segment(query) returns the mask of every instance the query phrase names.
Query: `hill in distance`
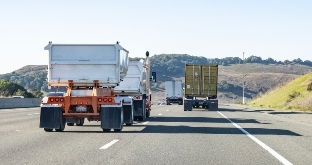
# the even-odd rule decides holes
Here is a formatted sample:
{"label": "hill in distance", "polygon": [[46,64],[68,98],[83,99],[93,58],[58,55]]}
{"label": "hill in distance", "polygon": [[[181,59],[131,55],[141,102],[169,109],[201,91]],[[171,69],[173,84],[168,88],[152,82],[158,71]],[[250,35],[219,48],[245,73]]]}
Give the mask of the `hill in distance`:
{"label": "hill in distance", "polygon": [[[243,60],[238,57],[229,57],[221,59],[216,58],[212,59],[208,59],[204,57],[200,57],[183,54],[162,54],[151,56],[151,72],[157,72],[157,82],[151,82],[151,88],[153,95],[152,99],[154,100],[155,104],[165,99],[165,81],[174,80],[182,80],[184,83],[184,70],[185,64],[219,64],[218,93],[218,98],[220,103],[242,103],[243,89],[243,81],[244,83],[244,95],[247,101],[247,103],[273,89],[280,87],[297,78],[305,74],[312,72],[312,62],[298,59],[291,61],[278,62],[271,58],[263,60],[259,57],[253,56]],[[46,80],[47,78],[47,65],[27,65],[15,71],[6,74],[0,75],[0,79],[4,79],[21,85],[26,89],[36,89],[40,91],[47,92],[49,91]]]}

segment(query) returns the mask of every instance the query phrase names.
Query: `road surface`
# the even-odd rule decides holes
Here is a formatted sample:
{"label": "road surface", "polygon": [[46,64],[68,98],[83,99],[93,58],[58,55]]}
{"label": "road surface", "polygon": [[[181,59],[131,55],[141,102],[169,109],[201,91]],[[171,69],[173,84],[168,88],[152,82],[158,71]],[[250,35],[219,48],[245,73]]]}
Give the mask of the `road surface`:
{"label": "road surface", "polygon": [[191,111],[183,111],[183,105],[153,105],[151,115],[146,121],[138,122],[131,126],[125,126],[121,132],[115,132],[103,133],[99,122],[94,121],[90,122],[86,120],[84,126],[66,126],[64,132],[45,132],[39,125],[40,108],[0,109],[0,164],[60,164],[64,165],[69,164],[143,165],[149,164],[162,165],[175,164],[179,165],[228,164],[252,164],[257,165],[300,164],[304,165],[312,164],[312,114],[287,111],[260,110],[232,105],[220,105],[219,111],[209,111],[201,109],[195,109]]}

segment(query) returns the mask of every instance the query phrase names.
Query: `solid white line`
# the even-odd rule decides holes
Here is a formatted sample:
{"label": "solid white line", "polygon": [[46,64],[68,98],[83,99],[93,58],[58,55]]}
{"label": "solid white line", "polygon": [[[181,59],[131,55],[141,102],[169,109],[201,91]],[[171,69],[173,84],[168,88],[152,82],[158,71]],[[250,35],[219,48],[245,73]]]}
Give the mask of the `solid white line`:
{"label": "solid white line", "polygon": [[110,147],[114,144],[118,142],[120,140],[117,139],[115,139],[110,142],[106,144],[99,148],[100,150],[104,150],[109,148]]}
{"label": "solid white line", "polygon": [[230,122],[237,128],[245,134],[255,142],[270,153],[272,155],[282,163],[285,165],[292,165],[292,163],[290,162],[285,158],[279,154],[274,150],[258,139],[245,130],[237,124],[232,121],[227,117],[219,111],[218,112],[218,113]]}

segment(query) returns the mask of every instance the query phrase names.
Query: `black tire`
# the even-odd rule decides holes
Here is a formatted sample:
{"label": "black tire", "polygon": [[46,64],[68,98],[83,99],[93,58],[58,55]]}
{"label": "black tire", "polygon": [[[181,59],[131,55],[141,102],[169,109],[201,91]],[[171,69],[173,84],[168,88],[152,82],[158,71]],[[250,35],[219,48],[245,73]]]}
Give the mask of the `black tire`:
{"label": "black tire", "polygon": [[146,116],[147,118],[150,117],[150,111],[148,111],[150,110],[146,111]]}
{"label": "black tire", "polygon": [[74,123],[67,123],[67,126],[74,126]]}
{"label": "black tire", "polygon": [[143,117],[141,116],[139,116],[138,119],[138,121],[143,121]]}
{"label": "black tire", "polygon": [[44,131],[47,132],[52,132],[54,130],[50,128],[44,128]]}
{"label": "black tire", "polygon": [[104,129],[103,127],[103,132],[110,132],[111,129]]}
{"label": "black tire", "polygon": [[114,132],[121,132],[122,129],[114,129]]}
{"label": "black tire", "polygon": [[79,119],[79,122],[75,124],[78,126],[83,126],[84,124],[84,117],[83,119]]}

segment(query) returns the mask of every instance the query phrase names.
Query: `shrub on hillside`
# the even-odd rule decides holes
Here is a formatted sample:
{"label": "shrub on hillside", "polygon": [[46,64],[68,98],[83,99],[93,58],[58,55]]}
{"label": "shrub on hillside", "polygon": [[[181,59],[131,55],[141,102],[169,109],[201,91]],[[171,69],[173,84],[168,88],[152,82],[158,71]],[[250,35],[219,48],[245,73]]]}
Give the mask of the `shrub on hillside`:
{"label": "shrub on hillside", "polygon": [[300,92],[294,91],[293,93],[289,94],[287,101],[288,102],[290,102],[297,97],[300,96]]}
{"label": "shrub on hillside", "polygon": [[310,91],[312,91],[312,81],[308,86],[307,90]]}

